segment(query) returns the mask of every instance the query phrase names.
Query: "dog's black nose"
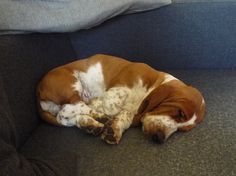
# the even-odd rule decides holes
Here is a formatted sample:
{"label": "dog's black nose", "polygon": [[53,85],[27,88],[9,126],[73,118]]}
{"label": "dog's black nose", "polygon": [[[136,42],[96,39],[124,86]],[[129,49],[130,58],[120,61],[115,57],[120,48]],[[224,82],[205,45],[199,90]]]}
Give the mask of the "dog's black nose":
{"label": "dog's black nose", "polygon": [[152,136],[153,141],[159,143],[160,144],[164,142],[165,140],[165,135],[162,131],[158,131],[155,135]]}

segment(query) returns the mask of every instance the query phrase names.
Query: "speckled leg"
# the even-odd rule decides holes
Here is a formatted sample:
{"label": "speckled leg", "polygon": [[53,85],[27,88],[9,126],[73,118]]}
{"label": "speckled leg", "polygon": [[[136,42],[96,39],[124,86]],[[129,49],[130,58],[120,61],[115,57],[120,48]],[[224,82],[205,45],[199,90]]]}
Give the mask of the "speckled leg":
{"label": "speckled leg", "polygon": [[127,111],[123,110],[117,115],[106,123],[104,129],[103,134],[102,132],[101,138],[105,141],[110,144],[117,144],[120,142],[123,132],[130,127],[131,123],[132,123],[133,117],[132,113],[131,113]]}
{"label": "speckled leg", "polygon": [[57,121],[61,124],[65,126],[76,126],[79,128],[83,129],[89,133],[93,134],[94,135],[99,135],[102,131],[104,125],[101,123],[95,120],[96,118],[104,116],[104,114],[98,112],[83,102],[81,101],[75,104],[65,104],[59,112],[57,116]]}
{"label": "speckled leg", "polygon": [[126,100],[128,97],[128,91],[130,91],[126,88],[114,87],[110,89],[104,94],[102,101],[102,105],[104,114],[105,114],[112,117],[118,115],[122,110],[122,108],[126,102]]}
{"label": "speckled leg", "polygon": [[107,115],[104,113],[103,104],[103,98],[95,98],[91,100],[89,104],[89,107],[93,110],[91,114],[92,117],[97,121],[104,124],[109,120],[111,119],[111,116]]}

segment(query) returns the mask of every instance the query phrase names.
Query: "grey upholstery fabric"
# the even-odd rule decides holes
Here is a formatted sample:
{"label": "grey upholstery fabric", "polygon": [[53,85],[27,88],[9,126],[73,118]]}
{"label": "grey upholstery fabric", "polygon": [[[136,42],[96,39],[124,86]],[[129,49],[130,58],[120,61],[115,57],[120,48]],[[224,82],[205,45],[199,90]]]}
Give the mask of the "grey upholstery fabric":
{"label": "grey upholstery fabric", "polygon": [[235,0],[172,0],[173,3],[189,3],[204,2],[235,2]]}
{"label": "grey upholstery fabric", "polygon": [[236,1],[233,3],[195,3],[173,4],[153,11],[125,16],[114,19],[107,22],[101,26],[88,30],[70,34],[73,46],[79,58],[87,57],[94,54],[99,53],[114,55],[134,60],[138,59],[160,69],[191,69],[196,68],[200,69],[217,68],[236,68],[236,21]]}
{"label": "grey upholstery fabric", "polygon": [[35,105],[36,99],[35,92],[37,84],[42,75],[57,65],[64,64],[71,61],[75,58],[74,52],[71,47],[69,39],[65,36],[60,36],[55,34],[53,35],[38,35],[16,36],[0,36],[0,73],[2,76],[2,82],[4,83],[1,87],[5,90],[6,94],[4,99],[5,105],[3,106],[5,110],[9,110],[3,118],[9,117],[11,126],[7,125],[12,132],[14,132],[13,136],[16,146],[19,147],[28,138],[32,131],[38,125],[37,108]]}
{"label": "grey upholstery fabric", "polygon": [[76,169],[75,164],[77,161],[76,155],[69,155],[71,154],[67,153],[65,155],[51,156],[49,155],[41,160],[40,157],[29,158],[31,157],[26,158],[16,150],[16,148],[11,145],[10,145],[4,141],[5,140],[0,139],[0,170],[1,176],[35,176],[58,176],[71,175],[71,176],[76,174]]}
{"label": "grey upholstery fabric", "polygon": [[[64,175],[71,173],[75,173],[75,166],[73,170],[73,166],[76,161],[76,156],[72,155],[47,157],[42,160],[35,158],[34,159],[26,158],[18,152],[23,143],[28,139],[40,122],[37,111],[35,91],[36,85],[41,77],[48,71],[56,66],[64,64],[71,61],[75,58],[75,54],[71,47],[69,39],[65,34],[64,36],[53,34],[55,35],[38,35],[16,36],[1,36],[0,41],[0,120],[0,175],[15,176],[25,176],[27,175],[34,176],[48,175],[46,176],[57,175]],[[69,165],[67,169],[64,168],[64,163]],[[56,165],[53,163],[55,160],[60,161]]]}
{"label": "grey upholstery fabric", "polygon": [[11,110],[9,106],[8,97],[5,90],[3,81],[0,73],[0,101],[1,99],[0,104],[0,139],[13,146],[16,147],[16,131],[15,124],[14,124]]}
{"label": "grey upholstery fabric", "polygon": [[171,0],[121,0],[117,1],[103,0],[96,1],[92,0],[36,0],[22,0],[18,1],[0,0],[0,34],[12,33],[29,32],[64,32],[75,31],[81,29],[85,29],[90,28],[103,22],[104,21],[120,14],[131,13],[157,8],[171,3]]}
{"label": "grey upholstery fabric", "polygon": [[[236,174],[235,162],[236,158],[236,137],[236,127],[235,118],[236,114],[234,106],[236,103],[235,95],[236,97],[236,70],[231,71],[223,70],[191,70],[185,71],[181,70],[169,71],[169,72],[188,83],[198,87],[203,93],[205,97],[207,105],[207,113],[204,122],[188,133],[175,133],[164,145],[159,145],[154,143],[142,133],[141,128],[136,128],[130,129],[125,133],[121,142],[118,146],[111,146],[106,144],[98,137],[94,137],[83,132],[76,128],[70,128],[56,127],[45,124],[41,124],[27,142],[22,148],[21,153],[30,158],[39,158],[43,161],[49,157],[73,155],[79,159],[75,162],[78,176],[93,176],[102,175],[107,176],[111,175],[118,176],[128,176],[132,175],[139,176],[147,175],[178,176],[194,175],[205,176],[232,176]],[[50,164],[55,165],[60,163],[60,160],[55,160]],[[70,165],[65,164],[64,168],[70,167]]]}

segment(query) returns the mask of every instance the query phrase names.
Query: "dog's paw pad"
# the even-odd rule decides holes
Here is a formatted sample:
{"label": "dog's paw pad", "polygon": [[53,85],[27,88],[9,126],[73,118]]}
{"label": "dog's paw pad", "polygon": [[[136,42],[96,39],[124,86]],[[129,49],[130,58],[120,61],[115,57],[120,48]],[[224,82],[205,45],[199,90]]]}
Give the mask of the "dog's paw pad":
{"label": "dog's paw pad", "polygon": [[95,119],[97,120],[97,121],[103,124],[105,124],[109,122],[110,120],[111,122],[111,117],[107,116],[103,116]]}
{"label": "dog's paw pad", "polygon": [[104,130],[101,137],[103,140],[109,144],[118,144],[120,140],[122,135],[119,129],[117,128],[113,128],[112,126],[112,122],[109,122],[105,125]]}
{"label": "dog's paw pad", "polygon": [[84,126],[86,127],[81,127],[81,129],[85,130],[87,133],[92,134],[95,136],[96,136],[100,135],[103,131],[104,127],[89,126]]}
{"label": "dog's paw pad", "polygon": [[109,144],[118,144],[117,140],[114,136],[110,135],[106,135],[104,138],[105,141]]}

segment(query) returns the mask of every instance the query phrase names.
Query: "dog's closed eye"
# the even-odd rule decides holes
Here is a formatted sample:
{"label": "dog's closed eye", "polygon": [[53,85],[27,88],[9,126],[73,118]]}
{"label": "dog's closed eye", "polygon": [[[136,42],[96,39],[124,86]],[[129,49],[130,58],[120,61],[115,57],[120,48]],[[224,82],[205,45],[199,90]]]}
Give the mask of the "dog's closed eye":
{"label": "dog's closed eye", "polygon": [[179,109],[178,112],[177,116],[175,117],[178,118],[186,118],[186,117],[183,111]]}
{"label": "dog's closed eye", "polygon": [[177,122],[184,122],[186,120],[186,116],[184,112],[180,109],[179,109],[176,116],[173,118],[175,118]]}

